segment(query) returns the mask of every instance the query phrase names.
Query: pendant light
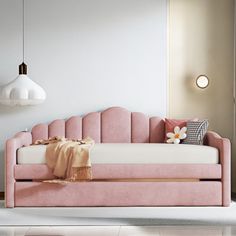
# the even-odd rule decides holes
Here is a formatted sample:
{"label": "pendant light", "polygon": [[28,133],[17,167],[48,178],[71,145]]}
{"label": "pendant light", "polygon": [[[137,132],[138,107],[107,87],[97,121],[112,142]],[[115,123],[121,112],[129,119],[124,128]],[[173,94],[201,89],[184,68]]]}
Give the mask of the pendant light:
{"label": "pendant light", "polygon": [[6,105],[36,105],[42,103],[43,103],[46,98],[46,94],[43,88],[41,87],[36,83],[31,80],[27,75],[27,66],[24,62],[24,51],[25,45],[24,38],[25,40],[24,23],[24,0],[22,0],[22,52],[23,60],[22,64],[19,65],[19,74],[16,79],[15,79],[9,83],[1,87],[0,88],[0,103]]}

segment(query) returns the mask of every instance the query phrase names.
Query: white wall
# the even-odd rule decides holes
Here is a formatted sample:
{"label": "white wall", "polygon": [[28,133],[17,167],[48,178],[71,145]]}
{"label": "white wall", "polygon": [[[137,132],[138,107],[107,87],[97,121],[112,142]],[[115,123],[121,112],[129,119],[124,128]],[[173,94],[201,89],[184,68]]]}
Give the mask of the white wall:
{"label": "white wall", "polygon": [[[3,191],[3,152],[5,140],[16,132],[39,122],[47,122],[57,118],[64,118],[77,114],[81,114],[106,108],[110,106],[122,106],[133,111],[140,111],[152,115],[165,116],[167,104],[166,81],[167,41],[166,37],[167,31],[167,0],[36,0],[25,0],[25,26],[26,30],[25,37],[25,55],[30,77],[47,91],[47,101],[42,105],[34,107],[8,107],[0,106],[0,191]],[[21,0],[0,0],[0,85],[5,84],[17,76],[18,66],[21,62]]]}

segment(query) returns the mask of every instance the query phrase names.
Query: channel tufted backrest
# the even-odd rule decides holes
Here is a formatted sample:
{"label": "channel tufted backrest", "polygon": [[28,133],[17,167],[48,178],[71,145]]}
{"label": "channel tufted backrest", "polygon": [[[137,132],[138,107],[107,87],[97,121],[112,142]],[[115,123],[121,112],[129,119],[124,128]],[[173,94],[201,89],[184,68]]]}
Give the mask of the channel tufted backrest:
{"label": "channel tufted backrest", "polygon": [[56,120],[47,125],[48,124],[38,124],[32,128],[32,134],[33,142],[39,139],[46,139],[55,136],[61,136],[73,139],[81,139],[89,136],[97,143],[160,143],[164,141],[165,127],[164,120],[158,117],[154,117],[150,118],[139,112],[132,112],[120,107],[113,107],[100,112],[93,112],[88,114],[83,117],[78,116],[74,116],[65,121],[66,120]]}
{"label": "channel tufted backrest", "polygon": [[108,142],[115,143],[130,143],[131,141],[131,112],[130,112],[123,108],[117,107],[113,107],[115,108],[110,108],[106,110],[101,113],[101,141],[105,143],[110,143]]}

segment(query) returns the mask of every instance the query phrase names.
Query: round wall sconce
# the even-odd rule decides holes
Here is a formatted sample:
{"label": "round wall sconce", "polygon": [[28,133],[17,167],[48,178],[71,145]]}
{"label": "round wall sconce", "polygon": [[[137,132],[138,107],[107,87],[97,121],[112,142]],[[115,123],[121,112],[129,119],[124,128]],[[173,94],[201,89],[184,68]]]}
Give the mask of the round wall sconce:
{"label": "round wall sconce", "polygon": [[205,75],[201,75],[199,76],[198,76],[196,80],[196,84],[199,88],[204,89],[207,87],[208,87],[209,83],[209,78]]}

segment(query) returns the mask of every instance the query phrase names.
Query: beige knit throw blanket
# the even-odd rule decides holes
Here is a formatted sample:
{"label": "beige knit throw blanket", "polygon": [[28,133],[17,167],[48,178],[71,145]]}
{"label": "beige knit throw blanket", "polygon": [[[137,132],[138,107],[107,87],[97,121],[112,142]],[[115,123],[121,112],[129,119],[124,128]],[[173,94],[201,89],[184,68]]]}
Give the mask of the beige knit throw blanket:
{"label": "beige knit throw blanket", "polygon": [[90,148],[94,145],[94,141],[90,138],[79,140],[72,140],[56,136],[52,138],[45,140],[38,140],[32,144],[37,145],[42,144],[47,145],[46,152],[46,162],[49,168],[53,169],[53,174],[59,179],[43,181],[45,182],[58,183],[62,183],[78,181],[87,181],[92,179],[91,162],[90,163],[89,152]]}

